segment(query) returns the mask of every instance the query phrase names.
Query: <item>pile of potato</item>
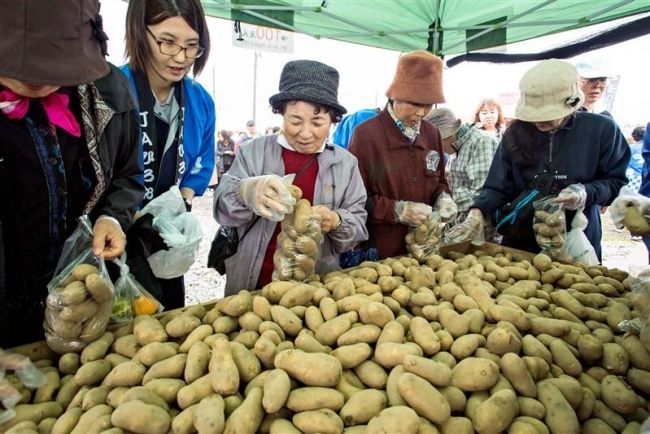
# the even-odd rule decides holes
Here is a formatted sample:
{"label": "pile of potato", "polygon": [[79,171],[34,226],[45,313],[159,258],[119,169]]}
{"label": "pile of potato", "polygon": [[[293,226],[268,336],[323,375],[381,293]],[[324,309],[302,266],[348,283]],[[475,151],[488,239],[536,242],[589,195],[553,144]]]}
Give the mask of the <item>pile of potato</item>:
{"label": "pile of potato", "polygon": [[110,279],[102,277],[98,268],[94,264],[83,263],[75,266],[65,275],[58,285],[48,296],[46,300],[45,321],[44,326],[48,344],[55,352],[64,353],[70,351],[78,351],[97,339],[103,334],[110,318],[112,306],[113,288]]}
{"label": "pile of potato", "polygon": [[501,251],[491,256],[479,250],[473,254],[450,253],[448,259],[434,254],[423,266],[411,257],[364,263],[361,267],[331,273],[312,283],[274,282],[255,293],[245,291],[217,302],[209,311],[200,305],[170,312],[160,317],[139,316],[130,324],[105,334],[81,352],[39,362],[49,382],[32,394],[25,389],[23,403],[16,407],[18,417],[0,428],[6,432],[49,433],[275,433],[485,433],[637,433],[647,416],[650,387],[650,352],[637,336],[620,333],[616,326],[632,316],[628,276],[620,270],[557,263],[541,253],[529,261]]}

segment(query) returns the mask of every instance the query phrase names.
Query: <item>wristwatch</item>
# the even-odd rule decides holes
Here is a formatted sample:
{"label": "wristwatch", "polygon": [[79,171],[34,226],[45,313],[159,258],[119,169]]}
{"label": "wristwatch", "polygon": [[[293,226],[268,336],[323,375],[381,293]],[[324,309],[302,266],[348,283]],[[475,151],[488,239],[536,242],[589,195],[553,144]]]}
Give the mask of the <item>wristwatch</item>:
{"label": "wristwatch", "polygon": [[183,198],[183,199],[185,206],[187,212],[190,212],[192,209],[192,200],[187,198]]}

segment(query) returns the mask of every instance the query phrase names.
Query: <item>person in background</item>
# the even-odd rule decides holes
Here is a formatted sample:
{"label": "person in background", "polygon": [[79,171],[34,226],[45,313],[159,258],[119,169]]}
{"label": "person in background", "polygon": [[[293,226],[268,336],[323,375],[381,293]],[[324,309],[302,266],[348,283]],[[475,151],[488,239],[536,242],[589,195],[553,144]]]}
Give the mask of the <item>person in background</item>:
{"label": "person in background", "polygon": [[[190,70],[195,77],[201,72],[207,61],[210,50],[209,32],[200,0],[142,0],[129,2],[126,20],[126,53],[129,63],[120,68],[131,83],[139,106],[144,162],[144,174],[145,196],[142,206],[167,191],[174,185],[178,185],[187,208],[191,210],[192,198],[204,194],[214,170],[215,145],[215,105],[208,92],[197,82],[188,76]],[[167,310],[184,306],[184,282],[181,276],[173,279],[159,279],[162,292],[162,303]]]}
{"label": "person in background", "polygon": [[581,110],[593,113],[598,113],[607,116],[612,117],[611,113],[607,110],[603,110],[602,104],[602,100],[606,92],[610,73],[603,68],[600,62],[595,61],[590,63],[586,62],[577,63],[576,67],[580,76],[580,88],[584,95],[584,102]]}
{"label": "person in background", "polygon": [[350,141],[349,151],[357,157],[361,174],[368,194],[369,225],[371,229],[370,242],[377,249],[379,258],[398,256],[406,253],[405,237],[410,227],[420,225],[431,216],[435,207],[446,220],[453,220],[456,213],[456,206],[451,198],[445,175],[444,155],[439,132],[430,122],[421,122],[435,104],[444,102],[442,87],[442,60],[427,51],[419,50],[400,56],[392,83],[386,92],[389,102],[379,114],[357,126]]}
{"label": "person in background", "polygon": [[0,347],[12,347],[44,339],[43,323],[47,284],[52,279],[65,239],[76,229],[78,216],[88,214],[93,225],[93,251],[107,260],[116,258],[124,252],[126,240],[125,232],[131,224],[138,204],[143,196],[141,157],[136,111],[127,80],[116,68],[105,61],[107,35],[102,31],[98,0],[28,1],[0,0],[0,27],[7,32],[0,43],[0,150],[0,196],[4,202],[0,210]]}
{"label": "person in background", "polygon": [[[589,222],[584,232],[595,250],[597,257],[601,260],[601,239],[602,233],[599,206],[609,205],[626,182],[625,171],[630,158],[630,151],[621,131],[612,119],[579,110],[583,101],[583,95],[579,88],[579,78],[576,68],[568,62],[552,59],[540,62],[525,73],[520,82],[520,94],[515,113],[516,120],[508,127],[498,148],[483,188],[471,207],[465,221],[454,227],[447,238],[454,243],[476,238],[481,233],[486,218],[538,182],[538,178],[547,177],[552,181],[547,195],[557,195],[555,201],[567,210],[566,223],[571,224],[575,210],[582,209]],[[502,245],[533,252],[541,251],[534,237],[532,215],[529,222],[522,222],[522,231],[503,238]]]}
{"label": "person in background", "polygon": [[236,149],[235,143],[231,138],[232,133],[227,130],[220,130],[218,134],[218,140],[216,146],[216,164],[219,178],[221,178],[230,168],[234,161]]}
{"label": "person in background", "polygon": [[638,193],[642,180],[644,162],[644,158],[642,154],[643,144],[643,139],[645,132],[645,127],[641,126],[637,126],[633,130],[631,134],[633,142],[630,144],[631,156],[629,164],[626,173],[627,178],[629,182],[621,190],[620,194],[634,194]]}
{"label": "person in background", "polygon": [[[643,196],[650,198],[650,121],[645,128],[642,140],[642,157],[644,162],[642,172],[642,181],[638,192]],[[650,263],[650,236],[643,236],[642,239],[649,253],[649,265]]]}
{"label": "person in background", "polygon": [[249,120],[246,124],[246,132],[244,132],[241,136],[240,144],[243,144],[250,140],[259,136],[256,129],[256,124],[254,120]]}
{"label": "person in background", "polygon": [[494,99],[488,98],[480,101],[474,113],[473,122],[478,125],[478,127],[488,134],[492,135],[498,140],[500,140],[505,129],[504,117],[502,108],[498,101]]}
{"label": "person in background", "polygon": [[[463,124],[449,108],[435,108],[424,118],[437,127],[442,139],[442,148],[448,156],[445,172],[452,196],[458,208],[457,221],[463,221],[484,183],[498,145],[496,138],[483,132],[476,124]],[[485,224],[485,241],[499,242],[501,237],[497,235],[492,224]]]}
{"label": "person in background", "polygon": [[377,115],[382,110],[379,108],[372,109],[363,109],[345,116],[338,125],[335,130],[333,138],[333,143],[343,148],[347,149],[349,144],[350,139],[356,127],[363,122]]}
{"label": "person in background", "polygon": [[278,93],[269,98],[273,112],[283,116],[282,133],[252,139],[238,150],[233,165],[220,182],[214,195],[214,216],[219,224],[237,228],[240,239],[237,253],[226,260],[226,296],[245,288],[260,288],[270,282],[274,267],[273,260],[280,228],[279,221],[293,211],[294,200],[282,176],[296,174],[292,184],[302,189],[302,196],[313,204],[312,211],[320,216],[323,236],[315,272],[320,274],[339,269],[339,253],[367,238],[365,202],[367,197],[355,157],[345,150],[327,142],[331,124],[338,122],[346,110],[337,100],[339,75],[335,69],[322,63],[310,60],[295,60],[287,63],[282,70]]}

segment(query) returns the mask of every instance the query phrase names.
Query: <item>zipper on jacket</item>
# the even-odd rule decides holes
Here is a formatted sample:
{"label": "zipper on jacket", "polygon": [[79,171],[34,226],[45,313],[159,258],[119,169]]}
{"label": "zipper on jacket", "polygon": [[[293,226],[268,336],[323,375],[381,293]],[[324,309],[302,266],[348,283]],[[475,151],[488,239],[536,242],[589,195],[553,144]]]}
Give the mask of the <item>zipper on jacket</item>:
{"label": "zipper on jacket", "polygon": [[556,130],[553,130],[549,132],[549,156],[548,160],[549,166],[552,162],[552,158],[553,159],[552,155],[553,149],[553,140]]}

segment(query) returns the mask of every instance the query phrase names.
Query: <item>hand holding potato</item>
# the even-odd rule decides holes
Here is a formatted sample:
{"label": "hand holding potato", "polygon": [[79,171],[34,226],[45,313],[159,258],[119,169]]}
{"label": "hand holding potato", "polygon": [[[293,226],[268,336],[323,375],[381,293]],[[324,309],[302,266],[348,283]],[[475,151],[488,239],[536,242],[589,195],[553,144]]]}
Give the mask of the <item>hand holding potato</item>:
{"label": "hand holding potato", "polygon": [[240,182],[239,193],[242,200],[254,213],[264,218],[277,222],[282,221],[285,215],[293,212],[296,201],[290,192],[289,187],[281,177],[277,175],[272,174],[270,175],[264,175],[243,179]]}
{"label": "hand holding potato", "polygon": [[97,256],[101,255],[104,259],[111,260],[116,258],[124,253],[126,242],[126,236],[121,227],[114,218],[102,216],[95,222],[93,229],[93,253]]}
{"label": "hand holding potato", "polygon": [[334,230],[338,229],[341,223],[341,218],[339,214],[323,205],[318,205],[313,207],[312,208],[312,212],[317,214],[321,217],[321,221],[320,225],[322,233],[328,233]]}

